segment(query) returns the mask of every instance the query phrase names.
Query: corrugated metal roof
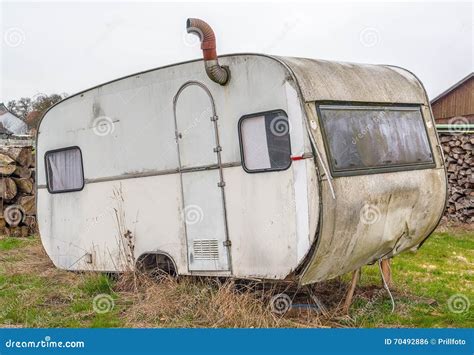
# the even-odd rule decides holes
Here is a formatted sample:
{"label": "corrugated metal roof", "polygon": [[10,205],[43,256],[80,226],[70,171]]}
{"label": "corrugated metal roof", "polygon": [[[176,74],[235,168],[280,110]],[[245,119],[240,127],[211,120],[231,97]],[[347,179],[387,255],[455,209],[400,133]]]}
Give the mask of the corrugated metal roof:
{"label": "corrugated metal roof", "polygon": [[8,110],[4,104],[0,102],[0,122],[3,128],[2,132],[5,134],[9,134],[20,135],[28,133],[28,126],[24,121]]}

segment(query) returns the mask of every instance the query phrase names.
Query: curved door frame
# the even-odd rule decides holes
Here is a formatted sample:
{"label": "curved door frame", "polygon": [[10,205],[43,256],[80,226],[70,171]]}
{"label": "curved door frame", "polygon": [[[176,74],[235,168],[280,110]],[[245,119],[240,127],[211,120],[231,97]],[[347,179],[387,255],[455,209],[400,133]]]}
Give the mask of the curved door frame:
{"label": "curved door frame", "polygon": [[[216,112],[215,101],[209,89],[202,83],[198,81],[187,81],[179,88],[173,99],[173,112],[175,127],[175,137],[177,145],[179,169],[181,184],[182,204],[183,214],[185,210],[185,199],[183,183],[183,172],[189,173],[193,171],[199,171],[203,167],[189,168],[183,169],[182,165],[180,147],[179,141],[182,137],[179,131],[177,116],[177,107],[178,99],[185,89],[192,86],[196,86],[202,89],[207,95],[211,104],[212,114],[210,119],[213,123],[215,142],[214,152],[216,153],[217,160],[217,164],[216,168],[219,172],[219,180],[217,187],[221,189],[222,204],[224,219],[224,226],[225,234],[224,249],[226,250],[226,254],[228,269],[222,270],[201,270],[204,271],[232,271],[231,254],[230,248],[231,244],[229,237],[226,203],[225,190],[225,183],[223,175],[223,170],[221,153],[222,149],[220,142],[218,124],[217,125],[218,117]],[[188,271],[190,271],[189,249],[190,247],[188,241],[188,229],[185,221],[184,225],[186,237],[186,244],[188,260]],[[211,169],[209,166],[207,170]]]}

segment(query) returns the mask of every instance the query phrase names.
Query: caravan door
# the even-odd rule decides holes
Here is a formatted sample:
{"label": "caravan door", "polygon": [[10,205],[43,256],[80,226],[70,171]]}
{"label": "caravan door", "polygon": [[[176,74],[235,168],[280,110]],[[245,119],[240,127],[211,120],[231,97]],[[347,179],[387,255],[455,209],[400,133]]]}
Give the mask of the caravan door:
{"label": "caravan door", "polygon": [[225,196],[220,151],[217,119],[213,97],[205,85],[198,82],[191,81],[182,85],[174,99],[174,110],[181,179],[182,185],[184,220],[186,233],[188,264],[189,271],[230,271],[228,232],[225,205]]}

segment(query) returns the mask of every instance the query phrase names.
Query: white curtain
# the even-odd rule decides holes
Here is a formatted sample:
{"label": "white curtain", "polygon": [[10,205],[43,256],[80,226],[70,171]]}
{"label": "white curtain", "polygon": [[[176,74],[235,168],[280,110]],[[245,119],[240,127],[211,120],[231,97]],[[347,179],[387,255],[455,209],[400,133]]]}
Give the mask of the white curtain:
{"label": "white curtain", "polygon": [[267,169],[271,168],[270,158],[268,149],[266,128],[265,127],[265,116],[257,116],[244,119],[241,126],[241,133],[244,157],[246,169],[253,170]]}
{"label": "white curtain", "polygon": [[78,148],[74,148],[56,152],[48,153],[47,157],[48,167],[48,182],[50,190],[54,192],[68,190],[80,189],[83,185],[83,177],[81,155]]}

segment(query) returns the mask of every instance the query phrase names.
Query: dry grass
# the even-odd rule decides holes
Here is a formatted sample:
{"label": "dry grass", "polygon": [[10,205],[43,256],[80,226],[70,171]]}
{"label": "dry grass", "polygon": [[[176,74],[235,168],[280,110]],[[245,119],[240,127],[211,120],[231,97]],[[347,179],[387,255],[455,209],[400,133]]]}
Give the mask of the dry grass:
{"label": "dry grass", "polygon": [[[153,327],[160,326],[183,327],[229,327],[233,328],[298,327],[315,327],[329,325],[330,319],[323,319],[321,315],[312,310],[293,311],[283,317],[272,313],[269,306],[269,299],[278,291],[276,285],[265,285],[258,283],[241,283],[237,280],[227,280],[223,281],[213,278],[191,277],[181,277],[177,279],[166,276],[154,279],[142,274],[134,275],[124,274],[119,277],[115,288],[129,304],[121,314],[127,327]],[[305,296],[304,292],[298,292],[294,300]],[[138,289],[136,285],[135,280],[138,280]]]}
{"label": "dry grass", "polygon": [[[177,279],[164,275],[153,278],[145,274],[137,272],[126,272],[106,281],[104,286],[103,275],[96,273],[77,273],[57,269],[51,262],[37,239],[29,239],[20,247],[3,252],[0,258],[1,271],[7,278],[16,279],[34,275],[35,280],[30,283],[39,283],[38,288],[30,287],[17,293],[13,284],[8,286],[26,309],[37,310],[50,307],[63,316],[66,323],[62,322],[60,326],[68,326],[70,321],[76,326],[75,321],[80,321],[82,326],[88,326],[84,319],[96,317],[90,306],[80,311],[76,311],[78,302],[85,302],[92,305],[91,296],[102,292],[110,293],[115,298],[115,306],[113,314],[119,321],[116,325],[130,327],[230,327],[234,328],[267,327],[318,327],[336,325],[330,317],[324,318],[312,309],[291,311],[286,316],[280,316],[271,312],[268,301],[275,293],[286,292],[292,295],[296,293],[293,301],[304,302],[310,301],[304,292],[288,288],[287,284],[278,285],[200,277],[181,277]],[[327,290],[319,285],[317,291],[323,298],[327,294],[342,296],[344,288],[342,283],[337,286],[337,293],[333,281]],[[19,326],[48,326],[48,317],[37,316],[33,322],[25,322]],[[84,293],[79,291],[89,284],[93,285],[91,290]],[[13,303],[12,307],[20,306]],[[13,326],[9,323],[3,326]]]}
{"label": "dry grass", "polygon": [[[471,294],[464,290],[459,291],[459,285],[472,279],[472,275],[454,279],[448,271],[467,267],[462,260],[453,259],[450,251],[446,256],[435,254],[449,246],[467,259],[472,260],[468,251],[472,245],[472,233],[463,230],[459,237],[445,236],[441,233],[428,241],[424,253],[403,255],[394,259],[394,273],[396,285],[393,291],[397,303],[396,314],[390,314],[390,302],[380,283],[378,272],[375,267],[365,267],[354,297],[354,304],[349,315],[344,315],[341,310],[350,275],[312,286],[310,292],[324,302],[327,312],[321,313],[310,307],[296,307],[282,317],[272,313],[268,303],[273,295],[284,292],[291,296],[294,305],[314,305],[307,289],[296,289],[290,284],[267,284],[237,280],[196,277],[180,277],[176,279],[167,276],[153,277],[135,272],[128,272],[112,279],[98,273],[77,273],[59,270],[50,261],[37,238],[18,240],[0,237],[0,327],[24,326],[43,327],[233,327],[354,327],[367,326],[430,326],[436,320],[438,326],[462,325],[470,322],[470,315],[455,315],[446,311],[446,300],[452,293],[459,292]],[[97,314],[93,309],[93,297],[105,293],[114,299],[114,308],[108,314]],[[438,269],[449,266],[449,270],[434,274],[435,270],[423,274],[429,279],[421,285],[416,278],[419,267],[434,264]]]}
{"label": "dry grass", "polygon": [[77,274],[76,274],[56,268],[51,261],[39,240],[33,239],[35,240],[27,240],[26,244],[20,248],[13,248],[5,252],[0,255],[1,271],[7,275],[11,276],[20,275],[29,275],[33,274],[43,278],[50,278],[60,282],[64,282],[73,285],[78,285],[81,281]]}

